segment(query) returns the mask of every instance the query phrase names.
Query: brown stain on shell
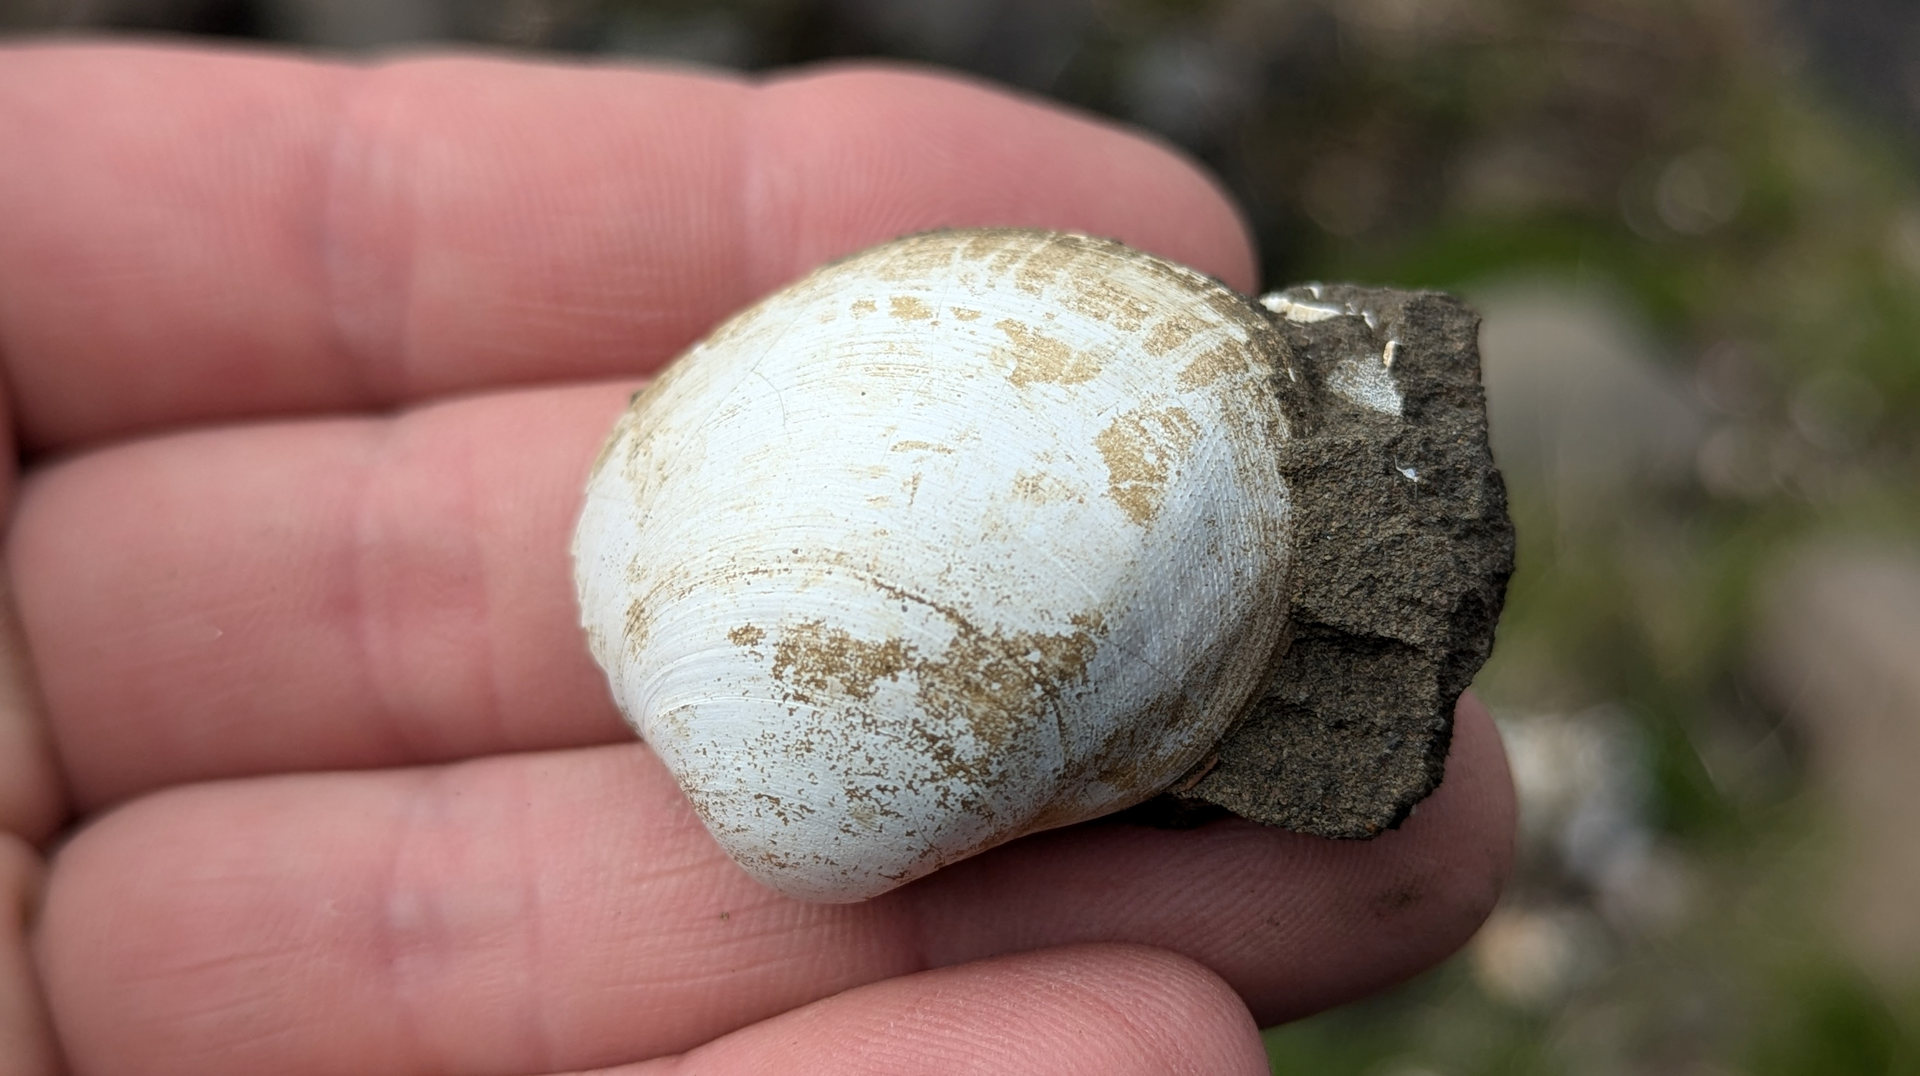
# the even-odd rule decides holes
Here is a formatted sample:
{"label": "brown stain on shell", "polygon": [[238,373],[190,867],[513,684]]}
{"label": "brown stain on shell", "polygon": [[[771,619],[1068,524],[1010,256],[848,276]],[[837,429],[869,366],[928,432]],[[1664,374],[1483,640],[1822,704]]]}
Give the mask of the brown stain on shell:
{"label": "brown stain on shell", "polygon": [[1133,291],[1098,273],[1094,264],[1077,267],[1080,271],[1070,277],[1071,286],[1055,298],[1063,307],[1093,319],[1109,323],[1123,331],[1138,332],[1152,315],[1153,309]]}
{"label": "brown stain on shell", "polygon": [[651,633],[651,628],[646,607],[642,599],[637,597],[630,600],[624,614],[620,638],[622,647],[627,654],[636,654],[643,649]]}
{"label": "brown stain on shell", "polygon": [[952,262],[954,254],[951,244],[935,233],[909,238],[896,244],[875,267],[875,272],[881,279],[891,281],[922,279],[938,273]]}
{"label": "brown stain on shell", "polygon": [[1072,237],[1062,236],[1032,247],[1020,263],[1014,278],[1014,285],[1021,290],[1036,296],[1042,295],[1056,280],[1061,271],[1071,268],[1082,252],[1081,245],[1071,241]]}
{"label": "brown stain on shell", "polygon": [[1133,522],[1145,526],[1157,516],[1176,468],[1201,431],[1198,425],[1183,407],[1138,409],[1118,415],[1095,439],[1095,444],[1109,472],[1108,495]]}
{"label": "brown stain on shell", "polygon": [[[833,711],[844,722],[873,726],[873,733],[903,736],[929,765],[936,779],[979,790],[946,807],[983,812],[995,769],[1016,757],[1020,739],[1038,726],[1054,722],[1063,691],[1083,681],[1106,628],[1098,613],[1074,615],[1068,631],[1008,633],[984,630],[950,608],[922,601],[951,622],[955,634],[937,654],[928,654],[902,639],[863,640],[844,629],[811,619],[783,627],[774,648],[772,674],[794,701]],[[882,680],[896,681],[911,676],[922,715],[910,722],[879,720],[865,710]],[[953,738],[950,730],[967,729],[970,741]],[[890,596],[919,601],[891,587]]]}
{"label": "brown stain on shell", "polygon": [[864,701],[871,700],[880,680],[896,678],[910,666],[910,646],[897,638],[877,643],[857,639],[843,628],[829,626],[818,620],[807,620],[785,627],[774,649],[772,673],[792,694],[794,699],[811,705],[829,705],[837,695]]}
{"label": "brown stain on shell", "polygon": [[1037,504],[1081,500],[1080,495],[1073,485],[1051,474],[1041,471],[1021,471],[1016,474],[1012,487],[1013,497],[1028,503]]}
{"label": "brown stain on shell", "polygon": [[1178,375],[1177,384],[1184,390],[1199,389],[1211,384],[1223,377],[1246,372],[1250,366],[1249,354],[1244,346],[1232,340],[1225,340],[1195,357]]}
{"label": "brown stain on shell", "polygon": [[909,295],[896,295],[890,298],[889,311],[891,317],[902,320],[928,320],[934,316],[934,311],[920,298]]}
{"label": "brown stain on shell", "polygon": [[994,325],[1008,336],[1011,345],[1006,352],[1014,364],[1008,378],[1014,385],[1023,387],[1037,383],[1071,384],[1089,381],[1100,374],[1100,363],[1086,352],[1077,352],[1065,343],[1038,331],[1019,321],[1007,317]]}
{"label": "brown stain on shell", "polygon": [[1169,316],[1161,319],[1147,335],[1143,345],[1147,353],[1156,357],[1165,355],[1183,344],[1202,328],[1201,323],[1191,318],[1183,316]]}
{"label": "brown stain on shell", "polygon": [[994,760],[1008,753],[1020,736],[1048,717],[1065,686],[1083,680],[1097,646],[1098,619],[1075,617],[1073,632],[1005,634],[983,631],[969,623],[960,628],[941,655],[917,667],[918,698],[931,714],[966,723],[977,745],[977,760],[963,760],[957,755],[947,763],[948,775],[976,782],[985,778]]}

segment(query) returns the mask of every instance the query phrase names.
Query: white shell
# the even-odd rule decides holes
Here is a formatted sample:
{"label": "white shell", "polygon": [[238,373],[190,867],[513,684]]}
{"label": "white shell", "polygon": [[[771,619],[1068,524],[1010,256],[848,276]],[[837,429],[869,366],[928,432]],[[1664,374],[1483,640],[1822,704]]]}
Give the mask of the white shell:
{"label": "white shell", "polygon": [[1215,280],[1113,243],[1072,234],[957,230],[909,237],[827,266],[733,318],[633,401],[595,465],[573,548],[584,626],[621,709],[675,775],[715,838],[749,873],[791,896],[834,902],[867,898],[1002,841],[1121,809],[1154,795],[1198,763],[1246,704],[1283,632],[1288,502],[1274,447],[1288,434],[1272,385],[1276,347],[1266,315]]}

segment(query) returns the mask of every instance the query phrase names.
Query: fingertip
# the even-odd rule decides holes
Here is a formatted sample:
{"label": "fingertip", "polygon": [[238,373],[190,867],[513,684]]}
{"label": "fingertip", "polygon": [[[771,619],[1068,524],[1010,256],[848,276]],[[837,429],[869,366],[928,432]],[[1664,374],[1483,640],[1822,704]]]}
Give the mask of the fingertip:
{"label": "fingertip", "polygon": [[[1061,1025],[1050,1040],[1079,1045],[1078,1067],[1064,1067],[1066,1071],[1221,1074],[1269,1072],[1259,1029],[1243,999],[1218,975],[1186,956],[1145,945],[1108,944],[1026,954],[1036,994],[1060,999]],[[1041,1065],[1033,1071],[1055,1071]]]}
{"label": "fingertip", "polygon": [[1463,772],[1473,775],[1473,779],[1459,782],[1459,787],[1449,788],[1445,780],[1435,794],[1472,800],[1471,810],[1460,811],[1461,820],[1472,820],[1473,831],[1479,833],[1486,874],[1495,882],[1492,898],[1487,901],[1487,913],[1510,877],[1517,850],[1518,800],[1501,734],[1488,706],[1470,691],[1462,695],[1456,708],[1454,748],[1448,766],[1458,765]]}
{"label": "fingertip", "polygon": [[1089,945],[1021,953],[879,982],[842,993],[730,1034],[674,1061],[674,1071],[690,1076],[759,1071],[776,1059],[782,1071],[829,1071],[846,1074],[911,1072],[933,1074],[1187,1074],[1213,1076],[1265,1074],[1268,1068],[1257,1027],[1241,1000],[1217,976],[1184,957],[1140,945]]}
{"label": "fingertip", "polygon": [[1457,705],[1453,739],[1442,783],[1399,829],[1366,842],[1336,842],[1327,850],[1345,875],[1344,892],[1323,929],[1326,967],[1333,969],[1318,997],[1304,998],[1286,991],[1272,993],[1253,1007],[1264,1025],[1277,1023],[1370,994],[1408,979],[1452,956],[1471,939],[1496,906],[1513,869],[1516,826],[1515,795],[1499,733],[1485,704],[1465,694]]}
{"label": "fingertip", "polygon": [[[1153,134],[965,76],[899,64],[858,63],[805,69],[768,80],[757,120],[755,151],[783,164],[781,173],[755,176],[759,220],[794,230],[768,247],[777,253],[768,286],[827,259],[907,232],[940,226],[1007,226],[1077,230],[1112,238],[1213,275],[1245,293],[1257,285],[1256,259],[1249,228],[1228,192],[1202,166]],[[834,198],[806,185],[822,181],[848,187]],[[845,162],[838,169],[808,164],[824,158]]]}

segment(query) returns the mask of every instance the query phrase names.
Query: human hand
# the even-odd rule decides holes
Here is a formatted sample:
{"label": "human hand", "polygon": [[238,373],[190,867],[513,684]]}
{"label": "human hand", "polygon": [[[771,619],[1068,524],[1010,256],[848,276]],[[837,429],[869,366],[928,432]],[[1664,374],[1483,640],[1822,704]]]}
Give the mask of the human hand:
{"label": "human hand", "polygon": [[1101,822],[1023,839],[864,905],[805,906],[761,888],[720,855],[661,766],[621,725],[577,628],[565,549],[588,462],[634,386],[722,316],[827,258],[925,227],[996,224],[1068,228],[1113,236],[1252,289],[1250,241],[1216,187],[1165,149],[1100,124],[943,77],[851,68],[754,82],[715,75],[430,58],[363,69],[254,55],[133,47],[37,47],[0,52],[0,359],[24,466],[11,495],[6,567],[19,619],[0,680],[0,877],[11,900],[0,945],[0,1072],[103,1073],[534,1073],[621,1065],[620,1072],[1265,1072],[1256,1028],[1377,990],[1437,961],[1468,938],[1496,897],[1510,860],[1513,794],[1485,710],[1463,701],[1447,781],[1401,832],[1340,844],[1230,821],[1180,833]]}

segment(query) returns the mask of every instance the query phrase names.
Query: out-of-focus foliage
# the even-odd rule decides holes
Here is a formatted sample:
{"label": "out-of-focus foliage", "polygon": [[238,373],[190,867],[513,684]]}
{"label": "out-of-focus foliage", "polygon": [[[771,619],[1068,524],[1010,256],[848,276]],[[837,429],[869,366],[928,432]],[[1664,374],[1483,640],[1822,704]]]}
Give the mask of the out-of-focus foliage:
{"label": "out-of-focus foliage", "polygon": [[[1457,289],[1481,306],[1496,438],[1521,534],[1520,563],[1495,658],[1478,683],[1506,726],[1525,812],[1521,867],[1508,900],[1467,954],[1393,994],[1268,1033],[1276,1071],[1393,1076],[1457,1073],[1920,1074],[1920,966],[1888,974],[1835,928],[1833,877],[1875,872],[1830,799],[1832,785],[1878,778],[1809,764],[1825,700],[1783,699],[1756,655],[1756,608],[1786,551],[1833,535],[1914,545],[1920,532],[1920,151],[1920,69],[1904,67],[1920,18],[1895,1],[1771,5],[1733,0],[921,0],[22,0],[11,20],[225,32],[351,47],[428,36],[756,68],[850,56],[889,56],[961,68],[1153,129],[1211,165],[1246,208],[1273,283],[1336,278]],[[1920,908],[1881,927],[1920,946]],[[1920,827],[1920,811],[1892,797],[1874,809]]]}

